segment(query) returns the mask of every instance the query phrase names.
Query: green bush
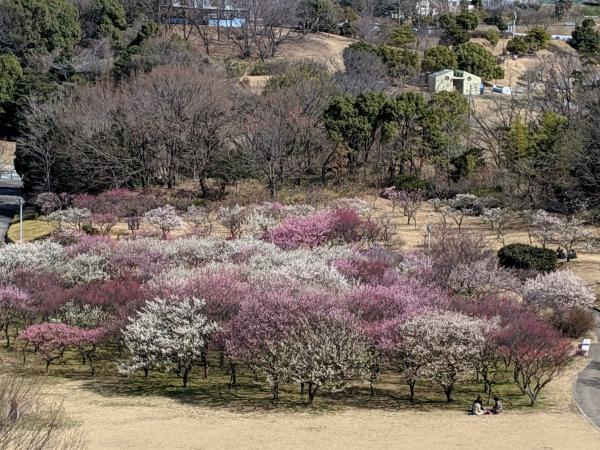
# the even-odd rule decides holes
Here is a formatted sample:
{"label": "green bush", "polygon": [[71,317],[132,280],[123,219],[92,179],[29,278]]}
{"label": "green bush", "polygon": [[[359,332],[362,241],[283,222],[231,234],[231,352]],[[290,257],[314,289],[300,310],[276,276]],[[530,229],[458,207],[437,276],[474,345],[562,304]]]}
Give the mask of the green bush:
{"label": "green bush", "polygon": [[252,68],[249,74],[249,75],[254,76],[258,76],[271,75],[271,67],[267,64],[263,62],[257,62]]}
{"label": "green bush", "polygon": [[245,74],[248,67],[248,64],[242,61],[235,59],[231,59],[226,62],[226,70],[229,77],[236,78],[242,77]]}
{"label": "green bush", "polygon": [[533,269],[542,272],[548,272],[556,270],[558,266],[558,261],[556,253],[552,250],[539,248],[524,244],[511,244],[502,248],[498,253],[499,261],[502,266],[512,268],[529,270]]}
{"label": "green bush", "polygon": [[397,175],[393,180],[393,186],[399,191],[409,191],[420,190],[424,191],[428,190],[429,186],[428,182],[414,175]]}

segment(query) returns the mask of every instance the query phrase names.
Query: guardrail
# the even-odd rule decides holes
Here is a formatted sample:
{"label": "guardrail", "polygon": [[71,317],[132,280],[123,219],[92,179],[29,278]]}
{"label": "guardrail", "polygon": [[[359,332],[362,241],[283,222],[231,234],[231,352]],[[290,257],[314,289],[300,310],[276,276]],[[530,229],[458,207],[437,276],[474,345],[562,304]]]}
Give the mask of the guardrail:
{"label": "guardrail", "polygon": [[0,179],[5,179],[12,180],[21,181],[21,177],[19,175],[14,169],[10,170],[1,170],[0,168]]}

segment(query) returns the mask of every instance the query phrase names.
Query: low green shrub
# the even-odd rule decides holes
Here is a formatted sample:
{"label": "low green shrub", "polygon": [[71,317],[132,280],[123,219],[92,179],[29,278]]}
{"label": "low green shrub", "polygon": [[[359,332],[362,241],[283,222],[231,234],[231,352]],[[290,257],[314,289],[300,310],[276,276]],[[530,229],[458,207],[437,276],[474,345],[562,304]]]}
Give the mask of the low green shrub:
{"label": "low green shrub", "polygon": [[428,191],[430,186],[428,182],[414,175],[399,175],[394,177],[392,181],[392,185],[399,191],[412,191],[417,190]]}
{"label": "low green shrub", "polygon": [[498,256],[500,264],[505,267],[512,268],[530,270],[536,270],[542,272],[548,272],[556,270],[558,266],[558,259],[555,251],[548,249],[544,249],[524,244],[510,244],[505,246],[498,252]]}
{"label": "low green shrub", "polygon": [[263,62],[256,62],[258,63],[254,64],[249,74],[251,76],[263,76],[270,75],[272,74],[271,67],[267,64]]}

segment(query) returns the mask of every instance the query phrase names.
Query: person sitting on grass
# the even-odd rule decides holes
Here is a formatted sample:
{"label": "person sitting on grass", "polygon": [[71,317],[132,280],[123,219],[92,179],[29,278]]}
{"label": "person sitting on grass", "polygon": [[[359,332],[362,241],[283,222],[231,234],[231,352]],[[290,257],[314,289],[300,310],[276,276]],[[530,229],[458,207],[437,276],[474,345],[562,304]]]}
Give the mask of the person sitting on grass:
{"label": "person sitting on grass", "polygon": [[498,397],[496,395],[494,398],[495,403],[491,410],[491,413],[494,414],[499,414],[503,412],[503,407],[502,403]]}
{"label": "person sitting on grass", "polygon": [[485,410],[482,405],[482,400],[481,396],[478,396],[476,400],[474,402],[472,406],[471,414],[473,415],[477,415],[477,416],[490,414],[490,411]]}

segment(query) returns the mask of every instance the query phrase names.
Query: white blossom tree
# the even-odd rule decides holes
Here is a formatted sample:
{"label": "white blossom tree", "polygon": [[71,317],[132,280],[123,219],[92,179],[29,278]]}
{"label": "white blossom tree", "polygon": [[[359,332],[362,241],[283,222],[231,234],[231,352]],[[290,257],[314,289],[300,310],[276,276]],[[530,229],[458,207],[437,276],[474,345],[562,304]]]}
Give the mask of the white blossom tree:
{"label": "white blossom tree", "polygon": [[180,299],[176,297],[160,298],[147,302],[143,309],[137,313],[137,317],[131,318],[123,333],[124,342],[131,355],[129,359],[121,364],[120,369],[124,372],[129,373],[142,368],[146,374],[149,369],[155,369],[168,372],[175,372],[182,378],[184,388],[188,383],[189,375],[193,367],[201,362],[206,343],[214,332],[220,328],[216,323],[208,320],[203,313],[204,301],[193,297]]}
{"label": "white blossom tree", "polygon": [[555,237],[557,245],[565,251],[567,262],[571,259],[576,256],[576,251],[590,249],[595,238],[595,234],[590,229],[586,228],[581,220],[574,218],[567,220],[561,220],[555,227]]}
{"label": "white blossom tree", "polygon": [[169,205],[162,207],[156,208],[147,212],[144,216],[147,223],[160,229],[162,234],[162,239],[166,239],[171,231],[182,226],[182,220],[173,206]]}
{"label": "white blossom tree", "polygon": [[418,369],[413,377],[441,384],[448,402],[452,401],[452,393],[457,382],[465,379],[476,370],[481,347],[485,341],[484,332],[486,325],[483,320],[472,318],[460,313],[446,311],[429,313],[410,319],[401,326],[400,333],[403,337],[403,348],[410,352],[410,358],[418,362]]}
{"label": "white blossom tree", "polygon": [[511,270],[499,266],[496,256],[468,263],[463,263],[459,264],[452,269],[448,279],[448,287],[454,292],[467,298],[478,299],[491,294],[502,294],[519,291],[520,283]]}
{"label": "white blossom tree", "polygon": [[183,219],[188,223],[192,225],[195,235],[202,229],[206,236],[210,236],[213,227],[210,215],[211,211],[209,207],[203,206],[199,206],[191,205],[187,210],[183,216]]}
{"label": "white blossom tree", "polygon": [[280,344],[282,359],[286,368],[286,372],[291,380],[308,386],[309,405],[313,403],[316,393],[321,386],[332,383],[336,388],[341,389],[351,380],[365,380],[369,378],[373,361],[369,343],[355,322],[345,317],[332,317],[322,316],[314,318],[304,318],[290,330]]}
{"label": "white blossom tree", "polygon": [[88,209],[84,208],[71,208],[73,207],[62,210],[54,211],[48,214],[44,219],[56,225],[57,229],[61,229],[63,224],[68,224],[78,231],[82,230],[83,226],[90,223],[92,215]]}
{"label": "white blossom tree", "polygon": [[229,207],[222,207],[218,213],[218,219],[223,226],[227,228],[230,233],[230,237],[233,239],[237,238],[241,235],[242,227],[244,223],[247,212],[245,208],[237,204]]}
{"label": "white blossom tree", "polygon": [[483,208],[482,218],[490,223],[492,229],[497,231],[497,239],[502,241],[504,246],[504,235],[506,227],[514,220],[516,216],[514,212],[507,208],[496,207],[498,208]]}
{"label": "white blossom tree", "polygon": [[559,217],[542,210],[537,210],[532,215],[530,221],[531,225],[530,234],[544,249],[549,245],[556,241],[556,235],[558,227],[562,224],[563,220]]}
{"label": "white blossom tree", "polygon": [[569,270],[564,270],[538,275],[536,278],[527,280],[523,288],[524,301],[541,313],[559,314],[563,314],[573,309],[589,310],[594,304],[596,297],[592,289],[588,286],[584,280]]}

